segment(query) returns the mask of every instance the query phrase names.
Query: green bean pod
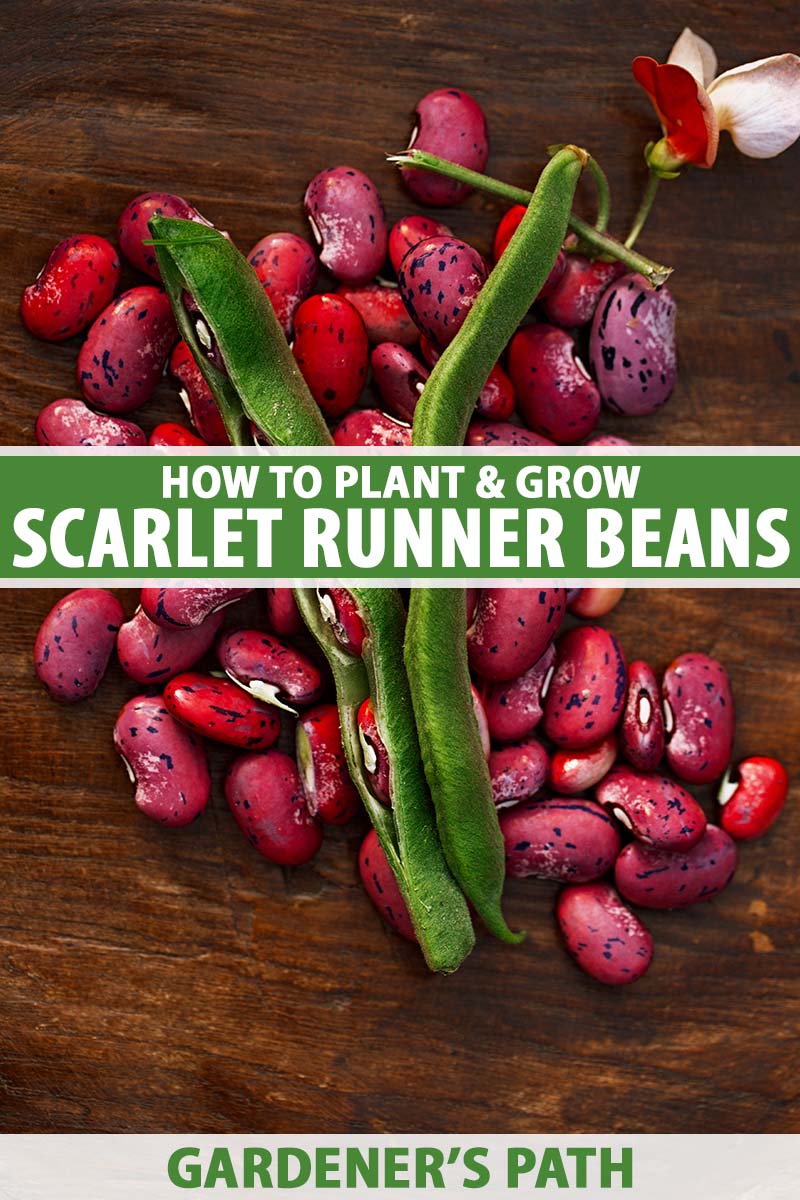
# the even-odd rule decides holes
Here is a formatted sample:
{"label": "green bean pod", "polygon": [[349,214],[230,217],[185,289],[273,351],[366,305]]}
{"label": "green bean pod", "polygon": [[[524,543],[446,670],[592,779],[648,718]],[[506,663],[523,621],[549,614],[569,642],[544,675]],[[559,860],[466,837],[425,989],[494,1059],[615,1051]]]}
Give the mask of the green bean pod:
{"label": "green bean pod", "polygon": [[439,834],[449,867],[491,933],[507,942],[520,942],[525,934],[510,931],[500,908],[505,876],[504,844],[492,795],[488,765],[482,747],[472,701],[466,654],[466,603],[464,590],[422,587],[412,590],[405,644],[405,658],[426,778],[434,801]]}
{"label": "green bean pod", "polygon": [[558,151],[543,169],[525,214],[501,258],[488,277],[458,333],[434,366],[414,412],[413,439],[414,446],[463,445],[475,404],[487,378],[548,277],[566,234],[574,194],[587,153],[570,145]]}
{"label": "green bean pod", "polygon": [[[154,216],[149,223],[160,271],[182,336],[186,341],[216,401],[232,445],[253,444],[244,418],[252,419],[273,446],[328,446],[334,444],[322,415],[297,366],[271,304],[252,267],[228,239],[215,230],[182,219]],[[221,372],[208,360],[183,302],[183,291],[191,293],[219,347],[228,374]]]}
{"label": "green bean pod", "polygon": [[[349,587],[367,631],[361,658],[343,649],[322,614],[316,589],[298,588],[294,592],[303,618],[328,659],[335,681],[343,742],[350,774],[358,789],[405,900],[425,959],[431,969],[445,974],[455,971],[474,946],[474,933],[467,903],[445,859],[424,773],[403,656],[404,608],[396,590]],[[359,707],[370,696],[389,761],[392,808],[382,805],[371,792],[356,721]]]}

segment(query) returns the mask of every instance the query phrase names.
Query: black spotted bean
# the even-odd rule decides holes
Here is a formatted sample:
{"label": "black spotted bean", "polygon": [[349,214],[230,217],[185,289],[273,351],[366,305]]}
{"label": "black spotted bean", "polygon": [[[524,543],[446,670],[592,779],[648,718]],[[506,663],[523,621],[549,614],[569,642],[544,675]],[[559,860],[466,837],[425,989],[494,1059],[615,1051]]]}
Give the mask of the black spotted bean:
{"label": "black spotted bean", "polygon": [[383,202],[376,186],[362,171],[348,166],[338,166],[321,171],[308,185],[304,200],[304,207],[315,238],[320,246],[320,260],[339,281],[354,285],[368,283],[377,275],[386,257],[387,245],[387,227]]}
{"label": "black spotted bean", "polygon": [[551,643],[536,663],[519,677],[508,682],[500,682],[489,685],[484,694],[484,701],[490,733],[493,738],[501,742],[515,741],[526,737],[541,721],[543,714],[543,704],[553,671],[555,659],[555,646]]}
{"label": "black spotted bean", "polygon": [[652,666],[645,661],[637,660],[630,664],[628,670],[628,684],[624,709],[619,732],[620,751],[630,764],[641,771],[653,771],[660,765],[665,749],[665,736],[658,681]]}
{"label": "black spotted bean", "polygon": [[253,588],[174,588],[146,587],[141,590],[141,605],[151,621],[166,628],[186,628],[198,626],[209,616],[252,592]]}
{"label": "black spotted bean", "polygon": [[226,744],[249,750],[268,749],[277,740],[280,730],[280,723],[273,707],[250,697],[232,681],[190,671],[178,675],[168,682],[164,692],[164,703],[173,717],[199,735]]}
{"label": "black spotted bean", "polygon": [[206,755],[202,743],[187,729],[170,715],[160,697],[139,696],[128,701],[119,714],[114,729],[114,745],[135,785],[135,804],[144,815],[161,824],[174,827],[184,826],[195,820],[206,807],[210,795],[211,783]]}
{"label": "black spotted bean", "polygon": [[225,632],[217,642],[216,653],[220,665],[231,680],[257,699],[296,714],[297,709],[309,706],[319,700],[324,689],[322,676],[316,665],[301,651],[273,635],[250,629],[239,629]]}
{"label": "black spotted bean", "polygon": [[534,430],[560,444],[576,444],[592,433],[599,419],[601,406],[600,395],[588,371],[578,356],[574,339],[567,331],[548,324],[539,323],[524,327],[513,337],[509,348],[508,369],[517,399],[517,406],[521,419]]}
{"label": "black spotted bean", "polygon": [[301,303],[310,295],[317,277],[317,262],[313,248],[305,239],[294,233],[281,232],[261,238],[249,253],[248,260],[263,286],[287,338],[291,336],[295,312]]}
{"label": "black spotted bean", "polygon": [[677,360],[675,340],[676,304],[666,286],[656,289],[641,275],[629,274],[612,283],[600,299],[594,317],[590,342],[590,362],[603,403],[613,412],[635,416],[646,415],[660,408],[672,394],[677,376]]}
{"label": "black spotted bean", "polygon": [[669,665],[663,676],[662,695],[666,744],[666,756],[669,767],[681,780],[695,784],[711,782],[721,777],[729,763],[735,734],[735,707],[729,679],[724,667],[716,660],[704,654],[690,652],[681,655]]}
{"label": "black spotted bean", "polygon": [[463,242],[448,237],[436,236],[423,241],[409,251],[401,263],[398,279],[403,299],[409,314],[422,334],[440,348],[447,346],[456,335],[488,276],[488,270],[482,257],[475,249]]}
{"label": "black spotted bean", "polygon": [[488,758],[493,800],[498,807],[532,797],[539,791],[547,780],[549,764],[548,754],[543,745],[532,737],[521,742],[505,746],[491,751]]}
{"label": "black spotted bean", "polygon": [[39,630],[34,647],[35,673],[52,697],[67,702],[76,702],[87,698],[95,692],[105,674],[124,615],[121,604],[115,596],[103,589],[86,588],[73,591],[61,599],[46,616]]}
{"label": "black spotted bean", "polygon": [[52,402],[43,409],[37,419],[35,429],[37,444],[47,446],[132,446],[145,445],[147,440],[144,431],[136,424],[110,415],[93,412],[82,400],[66,398]]}
{"label": "black spotted bean", "polygon": [[548,797],[515,805],[500,812],[500,824],[505,846],[506,875],[519,878],[531,876],[571,883],[585,883],[599,878],[611,869],[620,851],[620,835],[614,822],[598,804],[585,798]]}
{"label": "black spotted bean", "polygon": [[470,667],[483,679],[492,682],[513,680],[526,672],[539,660],[558,631],[565,612],[566,594],[564,588],[484,588],[481,592],[474,618],[467,635]]}
{"label": "black spotted bean", "polygon": [[295,762],[289,755],[276,750],[270,750],[265,753],[248,753],[236,758],[227,771],[224,783],[225,796],[235,820],[250,843],[268,861],[284,866],[300,866],[310,861],[318,851],[323,841],[323,831],[308,810]]}
{"label": "black spotted bean", "polygon": [[609,631],[598,625],[586,625],[569,631],[557,641],[555,669],[545,701],[543,729],[556,744],[572,749],[581,749],[602,740],[614,730],[622,714],[627,680],[625,660],[617,639]]}
{"label": "black spotted bean", "polygon": [[94,322],[79,353],[77,368],[78,383],[86,400],[95,407],[113,414],[127,413],[142,406],[150,399],[161,378],[168,355],[178,336],[177,329],[168,297],[162,289],[151,285],[129,289],[107,306]]}
{"label": "black spotted bean", "polygon": [[642,977],[649,967],[653,956],[653,943],[651,935],[635,915],[628,909],[612,886],[602,881],[565,887],[558,897],[556,913],[567,951],[581,969],[598,981],[612,987],[633,983]]}
{"label": "black spotted bean", "polygon": [[713,825],[708,825],[703,836],[693,847],[678,853],[631,842],[623,850],[616,862],[615,879],[620,892],[631,902],[643,907],[655,909],[672,909],[684,907],[713,898],[725,889],[731,881],[737,868],[738,854],[735,842],[725,831]]}
{"label": "black spotted bean", "polygon": [[628,828],[638,841],[664,849],[679,850],[687,849],[700,840],[706,828],[706,818],[699,804],[681,785],[665,775],[640,772],[625,764],[618,764],[598,785],[595,792],[598,802]]}
{"label": "black spotted bean", "polygon": [[223,613],[212,613],[199,625],[188,628],[168,628],[155,624],[140,605],[132,618],[121,626],[117,639],[117,652],[121,666],[130,677],[142,684],[161,684],[178,674],[191,668],[209,651],[214,642],[223,620]]}
{"label": "black spotted bean", "polygon": [[101,311],[111,302],[119,280],[120,264],[116,250],[106,239],[93,235],[77,235],[64,240],[53,249],[34,283],[23,291],[20,306],[20,314],[27,329],[37,337],[50,341],[60,341],[72,337],[90,325]]}

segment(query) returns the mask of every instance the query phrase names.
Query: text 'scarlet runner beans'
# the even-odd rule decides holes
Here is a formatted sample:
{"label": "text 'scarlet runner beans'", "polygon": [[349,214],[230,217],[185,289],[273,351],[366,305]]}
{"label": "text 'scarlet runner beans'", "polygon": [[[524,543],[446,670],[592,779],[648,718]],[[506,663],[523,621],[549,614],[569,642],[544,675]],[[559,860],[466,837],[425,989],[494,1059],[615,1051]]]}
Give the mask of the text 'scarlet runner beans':
{"label": "text 'scarlet runner beans'", "polygon": [[[45,618],[35,647],[36,671],[53,697],[71,703],[94,693],[115,649],[123,669],[143,690],[123,707],[113,733],[143,813],[166,826],[184,826],[202,814],[211,791],[206,749],[215,742],[238,749],[224,781],[230,811],[257,852],[283,867],[307,863],[319,849],[325,826],[370,817],[358,864],[366,892],[397,934],[417,942],[432,970],[453,972],[475,943],[471,909],[498,938],[518,943],[500,908],[505,876],[529,876],[561,882],[555,913],[568,951],[586,972],[608,985],[634,982],[651,964],[652,938],[630,906],[677,909],[720,894],[737,868],[736,840],[764,834],[782,810],[786,773],[774,759],[754,757],[730,768],[736,722],[730,682],[722,665],[699,650],[682,654],[659,675],[647,661],[631,662],[600,620],[620,600],[620,588],[422,589],[343,588],[334,582],[314,589],[267,589],[257,618],[243,626],[223,613],[250,589],[144,587],[140,607],[127,621],[115,596],[95,588],[72,592]],[[495,230],[493,266],[437,217],[415,212],[388,225],[382,199],[370,177],[351,165],[328,168],[311,179],[304,202],[311,240],[290,231],[263,236],[246,258],[185,199],[156,191],[135,197],[120,216],[116,239],[129,265],[148,278],[119,294],[120,257],[104,237],[73,234],[58,245],[22,300],[22,319],[35,336],[62,341],[88,330],[77,361],[78,395],[49,403],[35,422],[39,444],[96,446],[272,445],[628,445],[618,434],[594,432],[603,411],[620,418],[654,411],[667,401],[676,381],[675,303],[664,283],[671,271],[634,249],[661,180],[714,161],[720,128],[728,128],[742,151],[762,158],[785,149],[800,133],[800,59],[784,54],[749,67],[782,101],[769,117],[748,111],[752,91],[737,86],[738,72],[706,79],[713,50],[686,29],[665,66],[637,58],[634,76],[657,101],[664,136],[645,148],[648,184],[632,228],[625,239],[608,234],[610,202],[605,174],[586,149],[556,145],[531,194],[484,175],[490,151],[486,119],[478,101],[458,88],[437,89],[418,102],[412,147],[399,157],[405,188],[418,203],[435,208],[459,204],[477,187],[513,203]],[[146,432],[128,416],[146,407],[167,366],[194,428],[173,421]],[[720,824],[711,824],[690,788],[719,780]],[[596,190],[595,222],[577,217],[572,203],[583,172]]]}

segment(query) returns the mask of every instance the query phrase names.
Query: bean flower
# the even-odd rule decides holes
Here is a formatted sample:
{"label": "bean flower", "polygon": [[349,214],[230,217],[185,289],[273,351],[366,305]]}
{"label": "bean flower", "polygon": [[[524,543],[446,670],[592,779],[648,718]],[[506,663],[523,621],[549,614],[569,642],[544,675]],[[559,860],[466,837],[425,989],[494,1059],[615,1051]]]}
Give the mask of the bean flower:
{"label": "bean flower", "polygon": [[711,45],[686,27],[676,41],[665,64],[640,55],[633,62],[634,79],[646,90],[662,125],[664,137],[649,150],[648,161],[655,172],[672,174],[688,163],[709,169],[717,157],[720,132],[727,129],[740,152],[754,158],[771,158],[789,148],[800,135],[800,57],[790,52],[758,60],[717,74],[717,57]]}

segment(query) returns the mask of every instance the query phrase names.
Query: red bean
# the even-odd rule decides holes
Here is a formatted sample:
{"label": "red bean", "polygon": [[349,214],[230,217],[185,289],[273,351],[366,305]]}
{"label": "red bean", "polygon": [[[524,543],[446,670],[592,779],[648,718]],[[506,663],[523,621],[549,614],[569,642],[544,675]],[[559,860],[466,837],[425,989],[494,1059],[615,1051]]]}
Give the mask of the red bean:
{"label": "red bean", "polygon": [[229,439],[220,413],[213,396],[186,342],[181,339],[172,351],[169,362],[169,372],[179,385],[179,395],[193,424],[204,441],[210,445],[229,445]]}
{"label": "red bean", "polygon": [[490,421],[474,418],[469,425],[465,446],[555,446],[553,441],[540,435],[534,431],[506,421]]}
{"label": "red bean", "polygon": [[135,803],[144,815],[161,824],[173,827],[185,826],[195,820],[205,808],[210,794],[211,784],[205,750],[192,733],[170,715],[160,697],[139,696],[128,701],[119,714],[114,729],[114,744],[136,786]]}
{"label": "red bean", "polygon": [[94,322],[79,353],[77,368],[78,383],[87,401],[106,412],[117,414],[133,411],[148,402],[161,379],[168,354],[178,335],[169,300],[163,289],[152,286],[130,288],[106,307]]}
{"label": "red bean", "polygon": [[333,434],[334,443],[339,446],[412,446],[412,430],[411,425],[398,420],[377,409],[365,409],[352,410],[336,427]]}
{"label": "red bean", "polygon": [[486,690],[484,699],[490,733],[497,741],[514,741],[526,737],[542,720],[544,697],[549,686],[555,659],[555,646],[551,643],[537,662],[519,677],[510,681],[491,684]]}
{"label": "red bean", "polygon": [[496,805],[503,805],[532,797],[539,791],[547,780],[549,764],[547,752],[542,744],[532,738],[491,751],[489,761],[493,800]]}
{"label": "red bean", "polygon": [[596,744],[577,750],[560,750],[555,753],[550,763],[549,784],[557,793],[565,795],[573,795],[589,790],[597,785],[608,773],[614,765],[617,755],[617,740],[613,733]]}
{"label": "red bean", "polygon": [[429,372],[408,348],[395,342],[383,342],[373,349],[370,360],[375,384],[379,392],[384,407],[396,417],[408,422],[412,421],[415,409]]}
{"label": "red bean", "polygon": [[124,255],[134,267],[157,280],[162,279],[154,248],[143,243],[150,238],[148,222],[155,215],[191,220],[208,227],[212,225],[193,206],[181,197],[163,192],[151,192],[141,194],[130,201],[120,216],[117,229],[118,241]]}
{"label": "red bean", "polygon": [[525,424],[559,444],[577,444],[592,432],[599,418],[601,405],[599,393],[589,373],[577,355],[574,339],[565,330],[546,324],[524,326],[513,338],[509,346],[508,365],[520,415]]}
{"label": "red bean", "polygon": [[324,619],[330,624],[339,643],[352,654],[360,657],[366,635],[366,629],[352,594],[344,588],[317,588],[321,613]]}
{"label": "red bean", "polygon": [[568,610],[582,619],[596,620],[606,615],[615,608],[622,598],[625,592],[625,587],[587,587],[578,589],[578,595],[568,603]]}
{"label": "red bean", "polygon": [[279,636],[290,637],[300,633],[304,628],[304,624],[291,588],[266,588],[265,593],[267,619],[271,627]]}
{"label": "red bean", "polygon": [[706,818],[697,801],[677,783],[666,776],[639,772],[624,764],[620,764],[607,775],[596,788],[595,794],[599,803],[629,829],[637,840],[663,849],[678,850],[687,849],[699,841],[706,827]]}
{"label": "red bean", "polygon": [[344,824],[356,815],[360,807],[360,798],[349,776],[341,735],[338,709],[335,704],[320,704],[302,714],[297,723],[296,732],[297,759],[310,813],[327,824]]}
{"label": "red bean", "polygon": [[563,619],[566,596],[563,588],[484,588],[481,593],[475,617],[467,635],[470,667],[482,678],[493,682],[516,679],[539,660],[556,633]]}
{"label": "red bean", "polygon": [[139,607],[132,618],[121,626],[117,639],[117,651],[120,662],[127,675],[142,684],[160,684],[194,666],[210,649],[222,623],[223,613],[211,614],[204,622],[192,628],[180,629],[165,628],[152,622],[143,608]]}
{"label": "red bean", "polygon": [[549,797],[521,803],[500,812],[500,825],[505,845],[506,875],[518,878],[533,876],[562,882],[583,883],[599,878],[612,868],[620,850],[620,838],[616,826],[598,804],[584,798],[565,799]]}
{"label": "red bean", "polygon": [[34,647],[35,673],[53,698],[71,703],[85,699],[93,694],[104,677],[124,614],[121,604],[115,596],[103,589],[86,588],[73,591],[59,600],[42,622]]}
{"label": "red bean", "polygon": [[734,771],[727,772],[720,787],[718,799],[722,807],[721,824],[726,833],[738,840],[752,839],[762,836],[774,823],[784,807],[788,789],[788,775],[782,764],[774,758],[755,756],[743,760]]}
{"label": "red bean", "polygon": [[618,986],[635,982],[647,971],[653,957],[653,943],[650,934],[638,919],[622,902],[614,889],[604,881],[565,887],[557,900],[557,918],[568,952],[580,968],[598,981],[611,986]]}
{"label": "red bean", "polygon": [[587,625],[570,630],[557,641],[555,669],[545,703],[543,728],[553,741],[570,749],[580,749],[591,745],[604,738],[614,730],[621,716],[626,690],[626,670],[625,661],[617,639],[608,631],[598,625]]}
{"label": "red bean", "polygon": [[303,238],[291,232],[279,232],[260,239],[249,253],[248,259],[263,286],[287,338],[291,336],[294,316],[298,306],[311,294],[317,275],[317,262],[313,247]]}
{"label": "red bean", "polygon": [[583,325],[592,319],[601,296],[609,284],[625,271],[621,263],[587,259],[584,255],[571,253],[566,256],[565,268],[560,278],[542,302],[548,320],[564,328],[571,328]]}
{"label": "red bean", "polygon": [[357,718],[364,766],[372,793],[382,803],[391,805],[390,768],[388,753],[379,732],[371,699],[367,697],[360,706]]}
{"label": "red bean", "polygon": [[357,287],[339,286],[338,293],[357,309],[363,321],[369,341],[374,344],[390,342],[410,347],[415,345],[419,336],[417,328],[409,316],[397,285],[377,282]]}
{"label": "red bean", "polygon": [[386,257],[387,243],[387,230],[384,206],[378,189],[363,172],[348,166],[338,166],[321,171],[309,184],[305,194],[304,207],[315,237],[321,247],[320,260],[339,280],[354,285],[367,283],[378,273]]}
{"label": "red bean", "polygon": [[50,446],[131,446],[144,445],[147,440],[143,430],[134,423],[108,415],[92,412],[82,400],[67,398],[53,401],[40,412],[36,422],[36,439],[39,445]]}
{"label": "red bean", "polygon": [[275,749],[262,754],[251,753],[237,757],[228,769],[224,782],[225,795],[233,815],[242,831],[257,851],[271,862],[284,866],[298,866],[309,862],[318,852],[323,840],[322,829],[309,812],[294,759]]}
{"label": "red bean", "polygon": [[628,683],[624,710],[620,726],[620,748],[625,758],[636,768],[643,771],[656,770],[664,756],[665,740],[663,717],[659,701],[659,688],[656,675],[650,664],[644,661],[635,661],[630,664],[628,671]]}
{"label": "red bean", "polygon": [[[489,136],[485,117],[479,103],[467,92],[454,88],[440,88],[425,95],[416,106],[416,123],[409,146],[441,157],[478,172],[484,172],[489,155]],[[473,190],[467,185],[414,167],[403,167],[402,173],[405,186],[413,197],[421,203],[439,207],[457,204]]]}
{"label": "red bean", "polygon": [[173,717],[201,736],[244,749],[267,749],[277,740],[280,730],[280,723],[273,707],[251,698],[233,682],[194,672],[185,672],[174,677],[167,685],[164,692],[164,703]]}
{"label": "red bean", "polygon": [[148,440],[148,445],[159,447],[200,447],[208,445],[205,441],[193,433],[186,427],[177,423],[161,423],[153,429]]}
{"label": "red bean", "polygon": [[327,294],[310,296],[299,308],[295,316],[295,337],[292,349],[299,368],[315,400],[326,417],[333,418],[343,415],[357,403],[366,381],[368,354],[367,334],[358,311],[343,297]]}
{"label": "red bean", "polygon": [[417,941],[412,922],[395,877],[390,867],[376,832],[373,828],[367,834],[362,843],[359,854],[359,872],[363,886],[373,904],[386,922],[402,937],[411,942]]}
{"label": "red bean", "polygon": [[713,825],[708,825],[702,838],[692,848],[677,853],[635,842],[628,843],[617,860],[615,874],[617,886],[625,897],[639,906],[656,909],[680,908],[713,898],[728,886],[736,870],[738,855],[734,841],[726,832]]}
{"label": "red bean", "polygon": [[712,782],[722,775],[729,762],[735,731],[735,708],[728,675],[720,663],[704,654],[686,653],[674,660],[664,673],[662,687],[667,761],[673,772],[682,780],[692,783]]}
{"label": "red bean", "polygon": [[399,269],[400,264],[408,251],[427,238],[434,236],[453,237],[452,230],[447,226],[433,218],[420,215],[412,215],[401,219],[395,223],[390,232],[388,242],[389,259],[396,274]]}
{"label": "red bean", "polygon": [[116,250],[106,239],[93,235],[77,235],[60,242],[52,251],[34,283],[25,289],[21,297],[20,313],[26,328],[37,337],[50,341],[61,341],[76,335],[91,324],[102,310],[111,302],[119,280],[120,264]]}
{"label": "red bean", "polygon": [[324,690],[322,676],[314,663],[303,653],[275,636],[251,629],[239,629],[225,632],[218,641],[216,651],[220,665],[231,680],[257,699],[295,714],[297,709],[309,706],[319,700]]}
{"label": "red bean", "polygon": [[187,628],[200,625],[207,617],[252,592],[253,588],[174,588],[144,587],[141,593],[141,604],[148,617],[157,624],[167,628]]}

